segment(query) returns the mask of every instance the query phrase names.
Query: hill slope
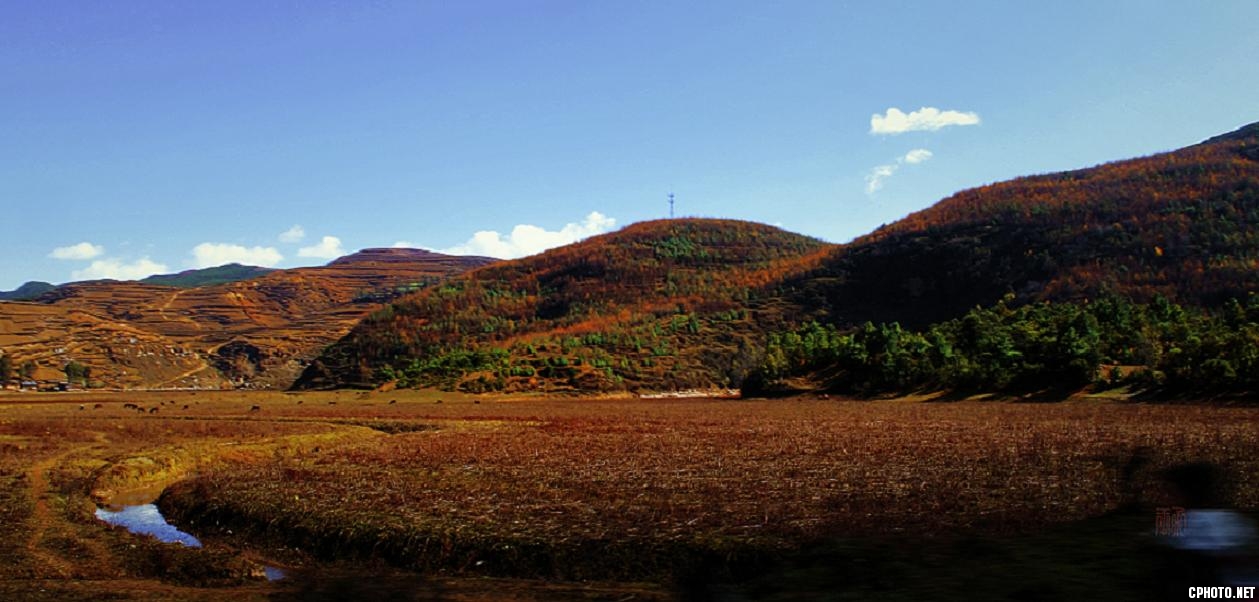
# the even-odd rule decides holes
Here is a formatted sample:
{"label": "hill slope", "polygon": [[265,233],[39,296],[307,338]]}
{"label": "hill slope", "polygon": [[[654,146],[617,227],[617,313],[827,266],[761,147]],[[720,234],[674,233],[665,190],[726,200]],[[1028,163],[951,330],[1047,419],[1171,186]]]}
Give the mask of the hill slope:
{"label": "hill slope", "polygon": [[806,269],[830,247],[822,242],[765,225],[725,220],[684,219],[638,223],[615,232],[527,258],[486,267],[400,300],[366,319],[309,367],[296,385],[300,387],[363,386],[399,378],[406,384],[450,386],[468,390],[561,390],[664,389],[737,385],[757,357],[765,329],[784,323],[782,312],[753,298],[755,291],[782,277]]}
{"label": "hill slope", "polygon": [[[153,275],[137,281],[144,284],[189,288],[227,283],[255,278],[276,270],[233,263],[216,267],[187,270],[178,273]],[[0,301],[32,301],[57,289],[58,285],[40,281],[29,281],[12,291],[0,291]],[[82,284],[89,281],[67,283],[61,286]]]}
{"label": "hill slope", "polygon": [[1213,306],[1259,288],[1259,123],[1181,150],[1069,172],[1022,178],[963,191],[840,248],[817,270],[790,283],[801,292],[789,301],[810,308],[819,319],[839,324],[886,321],[918,326],[955,317],[977,305],[988,305],[1013,292],[1019,301],[1088,299],[1106,291],[1144,302],[1159,294],[1185,304]]}
{"label": "hill slope", "polygon": [[12,291],[0,291],[0,300],[31,300],[56,288],[56,286],[50,283],[39,281],[28,281]]}
{"label": "hill slope", "polygon": [[362,386],[397,378],[402,384],[455,387],[467,390],[662,389],[736,385],[763,356],[766,333],[812,320],[848,327],[868,320],[920,326],[957,317],[977,305],[988,306],[1013,292],[1016,304],[1037,300],[1083,300],[1108,292],[1146,302],[1158,294],[1188,305],[1215,305],[1259,287],[1259,130],[1256,124],[1181,150],[1069,172],[1022,178],[965,191],[840,248],[757,224],[716,220],[653,221],[534,257],[477,270],[435,289],[409,296],[366,319],[304,371],[297,387]]}
{"label": "hill slope", "polygon": [[274,271],[270,268],[243,265],[238,263],[232,263],[226,265],[208,268],[188,270],[174,274],[166,274],[150,276],[139,281],[143,283],[184,288],[190,288],[220,284],[252,279],[262,276]]}
{"label": "hill slope", "polygon": [[0,303],[0,348],[21,362],[33,360],[41,367],[37,377],[48,380],[61,379],[60,368],[71,358],[91,367],[93,378],[107,385],[123,387],[218,386],[287,387],[319,350],[342,336],[363,316],[380,307],[383,301],[495,260],[481,257],[454,257],[412,249],[370,249],[336,260],[327,266],[273,271],[261,277],[218,285],[182,288],[133,282],[99,281],[66,284],[40,297],[38,303]]}

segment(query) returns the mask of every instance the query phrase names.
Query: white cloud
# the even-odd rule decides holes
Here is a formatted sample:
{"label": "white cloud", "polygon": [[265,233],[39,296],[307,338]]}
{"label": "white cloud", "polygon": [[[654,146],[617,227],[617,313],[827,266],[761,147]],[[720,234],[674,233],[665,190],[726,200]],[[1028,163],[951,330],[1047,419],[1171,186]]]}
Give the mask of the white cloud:
{"label": "white cloud", "polygon": [[119,259],[109,258],[93,261],[86,269],[73,271],[71,275],[74,280],[112,279],[117,280],[135,280],[144,278],[152,275],[170,272],[168,267],[164,264],[151,261],[147,256],[131,263],[125,263]]}
{"label": "white cloud", "polygon": [[398,241],[392,244],[392,248],[420,248],[413,243],[409,241]]}
{"label": "white cloud", "polygon": [[918,164],[926,161],[933,157],[933,153],[931,151],[924,149],[915,149],[908,152],[902,159],[905,163],[912,164]]}
{"label": "white cloud", "polygon": [[883,187],[883,181],[894,174],[899,168],[899,164],[893,164],[889,165],[880,165],[872,169],[866,177],[866,194],[872,194]]}
{"label": "white cloud", "polygon": [[73,245],[55,248],[48,256],[52,258],[67,260],[87,260],[95,258],[103,254],[105,250],[102,246],[93,244],[85,241]]}
{"label": "white cloud", "polygon": [[273,267],[283,260],[283,256],[273,247],[246,247],[239,245],[224,243],[212,243],[206,242],[198,245],[192,249],[193,258],[192,266],[196,268],[204,268],[217,266],[233,263],[266,267]]}
{"label": "white cloud", "polygon": [[935,131],[948,126],[963,126],[976,125],[980,123],[980,118],[976,112],[963,112],[952,110],[942,111],[933,107],[924,107],[907,114],[896,108],[889,108],[885,115],[872,114],[870,134],[899,134],[911,131]]}
{"label": "white cloud", "polygon": [[932,158],[934,153],[925,149],[914,149],[896,159],[896,163],[876,166],[866,175],[866,194],[872,194],[881,189],[885,180],[895,174],[903,164],[920,164]]}
{"label": "white cloud", "polygon": [[303,226],[295,225],[278,236],[278,241],[286,243],[297,243],[304,239],[305,233]]}
{"label": "white cloud", "polygon": [[334,236],[323,236],[319,244],[300,248],[297,254],[301,257],[305,257],[327,259],[334,259],[342,256],[346,254],[340,239]]}
{"label": "white cloud", "polygon": [[610,231],[616,224],[616,220],[597,212],[592,212],[580,223],[569,223],[557,231],[549,231],[537,226],[526,224],[516,225],[507,237],[495,231],[478,231],[465,243],[438,251],[442,253],[457,255],[478,255],[509,259],[532,255],[556,247],[576,242],[585,238]]}

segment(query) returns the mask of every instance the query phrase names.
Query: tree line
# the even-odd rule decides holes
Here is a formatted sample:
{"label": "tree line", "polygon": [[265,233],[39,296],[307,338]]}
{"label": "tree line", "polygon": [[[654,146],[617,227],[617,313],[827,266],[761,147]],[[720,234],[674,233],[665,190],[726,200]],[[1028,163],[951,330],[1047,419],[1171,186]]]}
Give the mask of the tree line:
{"label": "tree line", "polygon": [[[24,361],[19,365],[15,365],[15,359],[0,349],[0,385],[6,384],[17,375],[23,380],[28,380],[33,378],[38,368],[37,364],[31,360]],[[91,368],[75,360],[71,360],[64,365],[62,369],[66,376],[68,382],[80,384],[85,387],[89,385],[91,374]]]}
{"label": "tree line", "polygon": [[847,332],[813,322],[797,330],[769,334],[762,364],[749,378],[744,389],[755,390],[772,386],[794,376],[807,375],[823,378],[837,389],[866,394],[938,390],[1010,392],[1029,392],[1053,389],[1074,390],[1087,386],[1129,386],[1135,389],[1213,394],[1253,391],[1259,381],[1259,295],[1251,294],[1244,300],[1233,300],[1216,310],[1188,309],[1159,296],[1144,305],[1114,295],[1086,302],[1042,302],[1011,308],[1012,296],[989,308],[974,308],[961,317],[912,331],[896,323],[865,323]]}

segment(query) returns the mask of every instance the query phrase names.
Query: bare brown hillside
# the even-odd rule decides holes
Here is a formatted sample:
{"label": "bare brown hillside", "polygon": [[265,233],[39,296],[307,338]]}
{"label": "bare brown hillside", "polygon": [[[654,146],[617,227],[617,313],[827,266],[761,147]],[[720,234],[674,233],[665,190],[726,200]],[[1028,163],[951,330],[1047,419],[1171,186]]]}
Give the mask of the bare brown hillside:
{"label": "bare brown hillside", "polygon": [[319,267],[280,270],[255,279],[197,288],[179,288],[131,282],[101,281],[65,285],[33,302],[0,302],[0,348],[14,357],[16,366],[31,360],[37,364],[36,379],[50,381],[63,379],[61,368],[72,359],[91,367],[92,378],[105,385],[130,388],[247,386],[261,388],[286,387],[323,347],[344,335],[360,318],[403,292],[417,290],[444,278],[493,261],[482,257],[456,257],[412,249],[368,249]]}

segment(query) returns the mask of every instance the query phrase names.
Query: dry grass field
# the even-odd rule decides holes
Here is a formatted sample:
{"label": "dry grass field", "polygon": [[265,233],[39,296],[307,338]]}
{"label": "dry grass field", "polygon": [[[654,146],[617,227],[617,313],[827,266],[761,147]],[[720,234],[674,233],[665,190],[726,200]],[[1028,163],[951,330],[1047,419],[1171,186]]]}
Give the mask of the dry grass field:
{"label": "dry grass field", "polygon": [[[1259,511],[1259,409],[1078,400],[1052,404],[932,401],[517,399],[400,391],[316,393],[93,393],[11,394],[0,397],[0,540],[0,592],[4,599],[223,599],[297,599],[384,596],[406,599],[841,599],[868,597],[1005,597],[1032,590],[1052,598],[1101,591],[1140,600],[1159,569],[1153,508],[1174,503],[1160,477],[1162,468],[1207,460],[1227,473],[1232,507]],[[105,525],[92,515],[97,504],[145,487],[164,493],[158,504],[171,522],[203,539],[203,549],[164,544]],[[260,563],[286,568],[290,578],[270,583],[257,577]]]}

